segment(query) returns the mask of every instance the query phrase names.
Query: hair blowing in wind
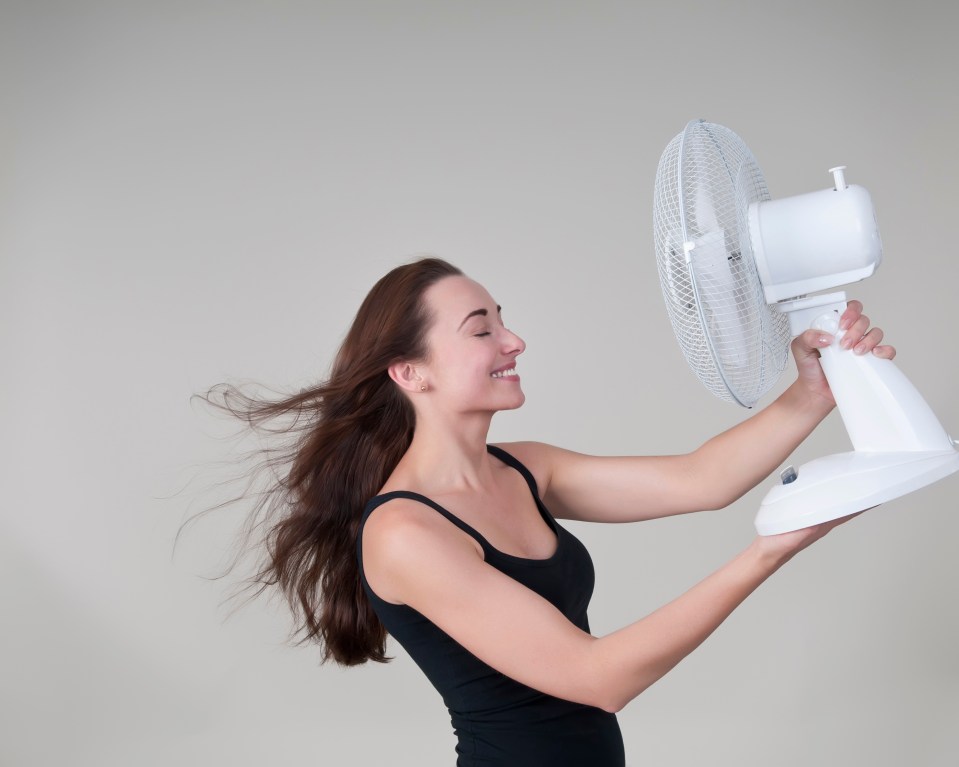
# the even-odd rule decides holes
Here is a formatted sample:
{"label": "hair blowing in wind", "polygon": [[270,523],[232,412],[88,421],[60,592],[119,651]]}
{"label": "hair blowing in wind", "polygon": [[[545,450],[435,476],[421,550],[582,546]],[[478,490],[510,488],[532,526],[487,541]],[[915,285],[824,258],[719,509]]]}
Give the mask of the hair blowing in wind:
{"label": "hair blowing in wind", "polygon": [[255,572],[246,585],[257,595],[276,587],[288,602],[294,615],[295,634],[303,642],[318,642],[324,659],[347,665],[385,661],[386,631],[373,611],[363,590],[356,555],[356,542],[365,503],[378,492],[410,445],[416,420],[412,406],[389,377],[388,366],[397,360],[428,358],[425,339],[430,320],[423,298],[427,289],[440,279],[462,273],[441,259],[426,258],[393,269],[376,283],[364,300],[336,356],[329,379],[285,399],[271,400],[248,395],[231,383],[218,384],[204,394],[193,395],[215,408],[244,421],[253,431],[286,441],[283,448],[267,448],[257,470],[267,470],[274,479],[264,492],[259,492],[246,526],[245,546],[260,552]]}

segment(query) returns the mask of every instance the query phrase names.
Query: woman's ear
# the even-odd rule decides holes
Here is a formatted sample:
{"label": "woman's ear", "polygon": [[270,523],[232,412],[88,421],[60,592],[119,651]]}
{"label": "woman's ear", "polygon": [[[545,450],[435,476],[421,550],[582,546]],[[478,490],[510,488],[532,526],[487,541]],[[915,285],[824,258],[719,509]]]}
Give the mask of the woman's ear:
{"label": "woman's ear", "polygon": [[400,388],[410,393],[425,391],[426,389],[420,376],[417,372],[416,368],[412,363],[404,361],[398,361],[391,364],[388,369],[389,376]]}

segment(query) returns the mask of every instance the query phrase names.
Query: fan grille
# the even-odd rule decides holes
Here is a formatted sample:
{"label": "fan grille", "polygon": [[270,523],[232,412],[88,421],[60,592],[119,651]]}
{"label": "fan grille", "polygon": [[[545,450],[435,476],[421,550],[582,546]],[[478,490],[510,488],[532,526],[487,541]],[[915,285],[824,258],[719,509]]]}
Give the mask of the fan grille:
{"label": "fan grille", "polygon": [[709,390],[720,398],[750,407],[773,386],[786,365],[790,336],[787,318],[767,306],[751,249],[747,216],[749,204],[770,199],[760,167],[742,140],[727,127],[695,120],[666,147],[658,166],[654,198],[654,237],[660,281],[671,323],[689,366]]}

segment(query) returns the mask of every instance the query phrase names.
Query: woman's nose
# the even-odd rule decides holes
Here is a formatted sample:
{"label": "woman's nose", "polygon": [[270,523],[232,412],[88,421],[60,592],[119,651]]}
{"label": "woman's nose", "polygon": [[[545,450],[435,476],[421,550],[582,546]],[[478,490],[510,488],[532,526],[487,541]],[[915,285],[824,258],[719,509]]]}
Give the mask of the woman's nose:
{"label": "woman's nose", "polygon": [[512,331],[508,329],[504,328],[503,347],[505,352],[512,354],[520,354],[525,350],[526,345],[522,338]]}

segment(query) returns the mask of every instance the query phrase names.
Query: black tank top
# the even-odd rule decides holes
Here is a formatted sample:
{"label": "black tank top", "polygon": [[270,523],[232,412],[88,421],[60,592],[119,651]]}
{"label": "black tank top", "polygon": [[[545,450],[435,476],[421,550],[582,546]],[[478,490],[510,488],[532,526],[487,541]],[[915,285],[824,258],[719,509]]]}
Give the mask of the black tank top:
{"label": "black tank top", "polygon": [[503,553],[492,547],[480,533],[429,498],[411,491],[392,491],[375,497],[366,504],[357,544],[362,583],[374,609],[387,630],[421,668],[447,705],[457,739],[458,767],[490,766],[623,767],[625,758],[622,737],[615,715],[593,707],[556,698],[517,682],[487,665],[414,609],[385,602],[372,591],[363,572],[362,531],[368,516],[379,506],[395,498],[408,498],[428,505],[481,544],[486,562],[551,602],[574,624],[588,633],[587,608],[595,582],[591,558],[581,542],[557,524],[540,499],[533,476],[516,458],[494,446],[487,446],[491,454],[520,473],[527,481],[541,515],[557,537],[557,549],[549,559],[527,559]]}

